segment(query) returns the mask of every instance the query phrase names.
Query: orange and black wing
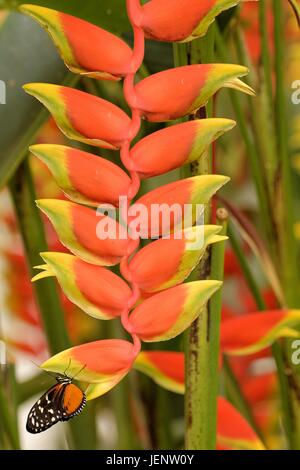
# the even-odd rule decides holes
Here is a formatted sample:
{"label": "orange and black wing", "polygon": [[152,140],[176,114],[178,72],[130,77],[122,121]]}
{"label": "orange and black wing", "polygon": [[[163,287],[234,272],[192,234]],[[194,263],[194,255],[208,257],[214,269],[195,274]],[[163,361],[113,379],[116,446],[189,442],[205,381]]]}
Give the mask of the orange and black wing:
{"label": "orange and black wing", "polygon": [[63,397],[63,407],[64,411],[62,421],[66,421],[73,417],[81,412],[86,403],[86,399],[85,395],[80,388],[75,385],[71,383],[65,387]]}
{"label": "orange and black wing", "polygon": [[72,384],[66,383],[57,383],[50,388],[35,404],[31,409],[28,415],[26,427],[27,431],[34,434],[42,432],[54,425],[59,421],[65,421],[69,419],[80,412],[86,403],[86,399],[84,393],[79,388]]}

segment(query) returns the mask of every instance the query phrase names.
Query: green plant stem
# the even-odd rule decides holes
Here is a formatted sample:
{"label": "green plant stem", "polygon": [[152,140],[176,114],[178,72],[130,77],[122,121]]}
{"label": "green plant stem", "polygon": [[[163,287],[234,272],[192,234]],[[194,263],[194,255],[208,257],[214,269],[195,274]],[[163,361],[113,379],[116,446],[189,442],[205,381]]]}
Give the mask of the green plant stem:
{"label": "green plant stem", "polygon": [[[255,98],[248,96],[247,100],[250,112],[250,122],[254,137],[256,149],[259,158],[260,170],[264,184],[267,184],[268,190],[265,195],[270,210],[269,214],[270,220],[270,224],[275,227],[272,201],[273,201],[275,185],[277,175],[278,161],[276,149],[276,142],[273,113],[272,88],[269,92],[265,78],[265,74],[271,73],[269,62],[265,64],[263,76],[259,79],[248,53],[242,30],[237,28],[234,34],[234,40],[237,50],[239,63],[247,66],[250,72],[246,80],[255,90],[256,94]],[[278,268],[279,263],[277,258],[278,252],[276,244],[276,237],[269,238],[270,251]],[[256,109],[259,109],[259,114]]]}
{"label": "green plant stem", "polygon": [[[24,160],[10,183],[10,189],[23,242],[30,274],[35,275],[33,267],[41,263],[39,253],[47,250],[47,245],[42,221],[35,203],[36,197],[28,160]],[[50,352],[54,354],[70,347],[70,342],[66,329],[63,311],[60,302],[56,285],[54,279],[45,279],[33,284],[33,286]],[[88,449],[94,446],[92,418],[89,414],[89,411],[85,411],[70,423],[73,444],[76,449]],[[86,428],[90,429],[90,432],[83,432]]]}
{"label": "green plant stem", "polygon": [[14,424],[14,420],[11,411],[8,406],[7,398],[3,390],[2,384],[0,384],[0,411],[1,421],[8,436],[12,449],[16,450],[20,449],[20,445],[17,433]]}
{"label": "green plant stem", "polygon": [[169,392],[160,387],[157,387],[156,402],[155,416],[157,439],[157,448],[160,450],[169,450],[174,448],[174,444],[172,441],[171,427],[170,416],[170,399],[172,399]]}
{"label": "green plant stem", "polygon": [[118,434],[118,442],[117,446],[118,450],[132,450],[137,448],[137,442],[135,438],[133,426],[132,417],[130,406],[130,386],[129,379],[130,378],[126,377],[112,390],[111,395],[113,408],[116,418]]}
{"label": "green plant stem", "polygon": [[[282,417],[282,421],[287,441],[287,444],[290,449],[297,448],[295,429],[295,425],[294,420],[295,420],[294,409],[294,399],[290,389],[289,380],[287,374],[287,361],[285,355],[284,348],[279,342],[275,342],[272,347],[272,352],[276,365],[278,382],[280,394],[280,398]],[[298,408],[295,408],[296,413]]]}
{"label": "green plant stem", "polygon": [[[218,362],[219,354],[220,315],[221,309],[221,292],[217,292],[208,303],[199,316],[189,329],[189,335],[186,347],[186,376],[185,413],[186,431],[185,436],[187,449],[204,449],[211,450],[216,448],[217,401],[219,382]],[[212,250],[207,251],[200,265],[200,279],[222,279],[223,275],[224,251],[224,242],[214,246]],[[214,51],[215,25],[212,25],[205,38],[193,42],[191,49],[191,62],[196,63],[200,62],[209,63],[213,61]],[[210,150],[198,160],[197,174],[210,174],[212,169],[212,154]],[[212,100],[200,113],[201,117],[212,117]],[[210,208],[208,204],[205,210],[205,224],[210,222]],[[226,224],[224,221],[224,232]]]}
{"label": "green plant stem", "polygon": [[[186,386],[185,405],[186,427],[186,448],[190,450],[200,449],[205,450],[214,450],[216,446],[217,414],[217,400],[219,388],[219,376],[218,367],[220,342],[221,298],[222,293],[220,289],[212,298],[200,315],[190,328],[188,349],[186,357]],[[211,259],[207,258],[205,266],[210,268],[210,278],[222,281],[223,275],[225,243],[221,242],[213,246],[211,254]],[[220,222],[223,227],[221,234],[226,234],[227,219],[222,215]],[[208,274],[202,271],[202,277],[208,277]]]}
{"label": "green plant stem", "polygon": [[[274,191],[274,209],[275,213],[278,239],[278,249],[281,266],[280,271],[286,304],[292,308],[299,308],[300,304],[298,254],[298,249],[294,233],[294,214],[291,173],[288,150],[287,131],[287,118],[284,67],[284,50],[285,46],[284,33],[284,12],[281,0],[273,0],[275,58],[276,86],[275,99],[275,107],[277,146],[279,161],[276,191]],[[278,362],[285,374],[282,390],[285,394],[285,401],[283,410],[285,414],[285,425],[289,448],[300,450],[300,409],[299,394],[300,386],[299,373],[290,362],[291,352],[291,340],[283,341],[283,347]]]}
{"label": "green plant stem", "polygon": [[183,66],[188,64],[189,63],[188,56],[188,49],[189,45],[186,43],[173,43],[173,58],[175,67]]}
{"label": "green plant stem", "polygon": [[[256,149],[254,140],[245,117],[239,96],[233,91],[228,91],[235,114],[239,130],[241,133],[247,152],[248,157],[249,157],[254,181],[260,206],[261,214],[261,221],[264,228],[265,238],[268,240],[272,240],[274,230],[272,222],[270,218],[271,210],[265,189],[265,182],[261,170],[260,161],[260,157]],[[223,37],[218,28],[216,26],[216,46],[219,58],[222,63],[226,63],[230,62],[228,56]]]}
{"label": "green plant stem", "polygon": [[12,410],[12,415],[16,434],[18,437],[18,441],[19,439],[18,418],[18,384],[16,376],[15,364],[13,363],[9,363],[8,366],[8,378],[9,386],[10,398]]}
{"label": "green plant stem", "polygon": [[15,404],[10,404],[10,400],[8,398],[8,393],[6,384],[4,378],[4,372],[0,371],[0,414],[1,422],[9,440],[11,448],[14,450],[20,450],[20,444],[17,424],[15,411],[13,406],[9,406]]}
{"label": "green plant stem", "polygon": [[[219,391],[219,369],[220,347],[220,328],[221,320],[222,298],[222,287],[213,296],[209,303],[209,307],[207,321],[208,319],[207,327],[208,325],[206,340],[209,339],[210,344],[207,356],[208,362],[208,368],[207,370],[209,403],[211,410],[211,442],[216,439],[217,427],[217,403]],[[225,242],[213,244],[211,251],[211,258],[210,279],[223,281],[224,271]],[[216,214],[217,224],[222,226],[221,235],[226,235],[227,231],[228,217],[227,209],[219,208]]]}
{"label": "green plant stem", "polygon": [[[190,64],[191,57],[190,44],[188,43],[173,43],[173,57],[174,67],[178,67],[185,66]],[[180,170],[180,176],[181,178],[185,178],[191,175],[190,168],[187,166],[183,166]],[[176,122],[184,122],[188,120],[188,116],[186,116],[176,120]]]}
{"label": "green plant stem", "polygon": [[143,62],[139,69],[138,73],[141,79],[143,78],[147,78],[150,74],[150,73],[146,64]]}
{"label": "green plant stem", "polygon": [[288,152],[287,131],[287,118],[285,84],[284,71],[284,31],[283,26],[284,14],[282,4],[282,0],[273,0],[274,22],[275,61],[276,83],[275,104],[276,126],[276,132],[278,144],[278,152],[280,163],[278,174],[277,200],[275,206],[279,236],[279,248],[281,263],[282,280],[285,292],[287,306],[296,308],[300,306],[299,276],[297,247],[294,232],[294,214],[290,164]]}
{"label": "green plant stem", "polygon": [[237,239],[237,238],[232,228],[232,224],[230,222],[228,225],[228,234],[230,241],[231,245],[236,256],[243,273],[243,275],[256,303],[258,309],[263,310],[266,308],[265,303],[262,297],[259,289],[253,275],[247,262],[241,246]]}
{"label": "green plant stem", "polygon": [[[154,417],[153,413],[153,409],[151,406],[151,417],[149,417],[147,406],[144,400],[145,398],[143,386],[143,382],[149,384],[147,381],[148,377],[140,377],[134,369],[130,374],[129,378],[131,390],[131,402],[134,427],[139,438],[139,446],[143,449],[153,449],[153,445],[151,432],[150,427],[151,427],[150,422]],[[146,379],[146,381],[141,381],[141,379]],[[148,388],[146,385],[147,390],[148,392]]]}
{"label": "green plant stem", "polygon": [[272,75],[271,56],[269,48],[269,35],[267,19],[267,4],[266,0],[260,0],[258,5],[259,11],[259,23],[260,29],[261,47],[261,51],[263,71],[265,85],[269,104],[273,103],[273,96]]}

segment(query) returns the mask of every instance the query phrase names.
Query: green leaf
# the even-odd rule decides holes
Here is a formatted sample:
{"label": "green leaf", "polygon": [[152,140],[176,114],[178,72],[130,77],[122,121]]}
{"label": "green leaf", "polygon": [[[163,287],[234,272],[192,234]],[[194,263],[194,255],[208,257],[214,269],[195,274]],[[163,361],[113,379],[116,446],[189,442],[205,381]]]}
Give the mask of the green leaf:
{"label": "green leaf", "polygon": [[1,128],[0,139],[1,154],[0,159],[0,189],[7,183],[16,170],[19,164],[28,152],[28,147],[33,141],[36,134],[40,127],[47,118],[48,114],[36,101],[27,95],[21,87],[26,83],[31,82],[70,83],[70,76],[74,80],[73,76],[66,69],[48,35],[31,19],[20,14],[12,13],[8,17],[0,30],[0,79],[6,84],[6,104],[0,104],[0,124]]}
{"label": "green leaf", "polygon": [[113,32],[118,33],[130,30],[130,25],[127,17],[125,0],[102,0],[98,1],[94,0],[74,0],[70,1],[62,0],[29,0],[25,1],[19,0],[0,0],[0,8],[14,9],[22,4],[29,3],[50,8],[69,14],[73,15],[95,24]]}

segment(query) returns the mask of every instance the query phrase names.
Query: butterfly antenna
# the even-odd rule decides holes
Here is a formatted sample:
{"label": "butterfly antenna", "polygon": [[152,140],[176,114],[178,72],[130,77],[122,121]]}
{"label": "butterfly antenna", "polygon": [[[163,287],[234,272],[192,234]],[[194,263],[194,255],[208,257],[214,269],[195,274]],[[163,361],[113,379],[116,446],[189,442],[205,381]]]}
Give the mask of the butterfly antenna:
{"label": "butterfly antenna", "polygon": [[86,367],[86,363],[81,369],[80,367],[80,370],[76,372],[76,373],[72,378],[73,381],[76,377],[77,376],[82,372],[82,369],[83,371]]}
{"label": "butterfly antenna", "polygon": [[68,378],[70,379],[70,378],[67,374],[67,372],[71,365],[71,358],[69,358],[69,362],[68,365],[63,374],[64,375]]}

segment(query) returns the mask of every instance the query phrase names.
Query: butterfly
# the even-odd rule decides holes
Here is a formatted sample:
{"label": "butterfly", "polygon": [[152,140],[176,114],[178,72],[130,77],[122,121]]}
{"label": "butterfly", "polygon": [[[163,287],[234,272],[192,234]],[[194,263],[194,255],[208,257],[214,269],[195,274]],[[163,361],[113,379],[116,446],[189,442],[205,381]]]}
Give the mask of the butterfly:
{"label": "butterfly", "polygon": [[86,397],[83,391],[72,382],[73,378],[68,377],[65,373],[56,375],[56,379],[57,383],[52,386],[34,405],[31,409],[28,415],[26,426],[27,431],[31,433],[36,434],[44,431],[60,421],[67,421],[71,418],[80,413],[86,404]]}

